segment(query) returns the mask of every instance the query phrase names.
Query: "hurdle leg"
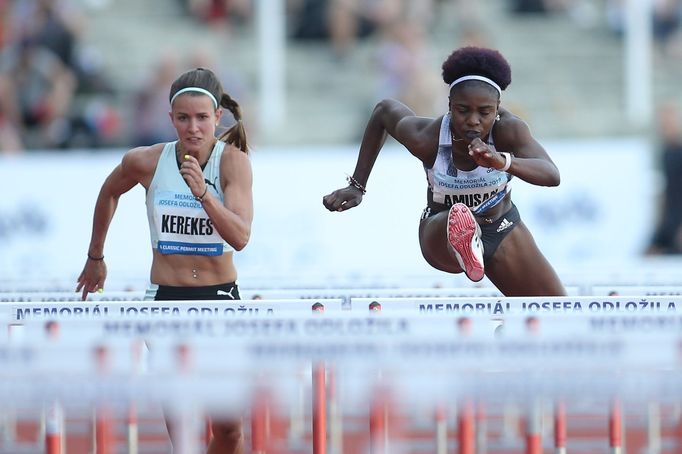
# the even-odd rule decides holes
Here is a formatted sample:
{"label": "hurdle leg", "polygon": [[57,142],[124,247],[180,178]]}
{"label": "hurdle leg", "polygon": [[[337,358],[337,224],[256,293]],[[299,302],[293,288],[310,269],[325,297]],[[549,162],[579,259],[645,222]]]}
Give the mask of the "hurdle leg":
{"label": "hurdle leg", "polygon": [[485,406],[483,402],[478,402],[476,409],[475,421],[476,443],[476,454],[487,454],[487,433],[486,410]]}
{"label": "hurdle leg", "polygon": [[647,450],[649,454],[660,454],[662,449],[661,436],[661,421],[660,406],[658,402],[650,402],[648,406],[647,442],[648,446]]}
{"label": "hurdle leg", "polygon": [[503,416],[502,439],[508,443],[512,443],[518,440],[519,436],[518,428],[519,426],[519,412],[516,405],[512,402],[508,401],[504,403]]}
{"label": "hurdle leg", "polygon": [[61,454],[63,451],[63,412],[59,403],[55,402],[47,407],[45,411],[45,454]]}
{"label": "hurdle leg", "polygon": [[458,412],[458,454],[474,454],[475,444],[474,419],[474,413],[472,401],[466,400],[461,405]]}
{"label": "hurdle leg", "polygon": [[[16,408],[13,406],[4,406],[1,416],[3,417],[3,440],[5,444],[12,445],[17,439],[17,425]],[[20,325],[11,323],[7,325],[7,340],[10,342],[14,342],[21,339],[23,325]]]}
{"label": "hurdle leg", "polygon": [[326,386],[325,367],[323,363],[315,365],[313,369],[313,419],[312,423],[313,441],[313,454],[326,454],[326,433],[327,429],[326,414]]}
{"label": "hurdle leg", "polygon": [[370,454],[387,454],[388,422],[387,407],[383,388],[379,389],[373,399],[370,405]]}
{"label": "hurdle leg", "polygon": [[435,414],[436,430],[436,454],[447,454],[447,409],[441,405],[436,408]]}
{"label": "hurdle leg", "polygon": [[330,454],[343,454],[343,430],[342,417],[337,394],[336,381],[336,375],[333,368],[329,368],[327,377],[328,385],[329,408],[330,426]]}
{"label": "hurdle leg", "polygon": [[138,442],[139,440],[139,431],[137,413],[137,408],[135,403],[131,402],[128,407],[127,422],[127,436],[128,454],[138,454],[139,448]]}
{"label": "hurdle leg", "polygon": [[677,451],[682,450],[682,413],[680,410],[682,406],[681,406],[679,402],[675,402],[673,408],[673,413],[672,417],[675,422],[674,436],[674,446]]}
{"label": "hurdle leg", "polygon": [[267,430],[268,417],[267,400],[263,389],[259,387],[253,397],[251,417],[251,432],[252,454],[265,454],[267,442]]}
{"label": "hurdle leg", "polygon": [[649,454],[661,454],[661,407],[658,402],[649,402],[649,411],[647,417],[647,441],[648,447],[647,449]]}
{"label": "hurdle leg", "polygon": [[14,408],[10,406],[8,406],[2,410],[2,421],[3,431],[2,436],[4,444],[11,445],[16,439],[16,416]]}
{"label": "hurdle leg", "polygon": [[113,417],[110,409],[106,406],[100,406],[95,411],[94,431],[95,431],[93,452],[96,454],[112,454],[115,452],[113,428]]}
{"label": "hurdle leg", "polygon": [[542,423],[540,403],[535,399],[530,405],[527,412],[526,421],[526,454],[542,454],[542,442],[541,433]]}
{"label": "hurdle leg", "polygon": [[563,401],[560,400],[555,403],[554,416],[554,432],[555,450],[555,454],[566,454],[566,420],[565,405]]}
{"label": "hurdle leg", "polygon": [[609,413],[609,447],[610,445],[609,454],[622,454],[622,411],[620,403],[618,399],[614,399],[611,403]]}
{"label": "hurdle leg", "polygon": [[288,436],[290,444],[294,443],[298,443],[304,438],[305,427],[305,406],[307,383],[306,378],[310,372],[307,368],[305,370],[297,373],[297,389],[296,398],[290,410],[290,423]]}

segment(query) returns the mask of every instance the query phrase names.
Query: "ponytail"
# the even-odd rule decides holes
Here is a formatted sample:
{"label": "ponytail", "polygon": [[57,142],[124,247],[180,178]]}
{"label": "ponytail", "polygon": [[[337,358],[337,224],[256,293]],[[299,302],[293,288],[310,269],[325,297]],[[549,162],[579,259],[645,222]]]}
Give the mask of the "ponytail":
{"label": "ponytail", "polygon": [[242,115],[240,105],[226,93],[223,93],[220,99],[220,105],[230,111],[237,122],[226,131],[220,135],[219,139],[234,145],[242,151],[248,154],[248,146],[246,132],[242,120]]}

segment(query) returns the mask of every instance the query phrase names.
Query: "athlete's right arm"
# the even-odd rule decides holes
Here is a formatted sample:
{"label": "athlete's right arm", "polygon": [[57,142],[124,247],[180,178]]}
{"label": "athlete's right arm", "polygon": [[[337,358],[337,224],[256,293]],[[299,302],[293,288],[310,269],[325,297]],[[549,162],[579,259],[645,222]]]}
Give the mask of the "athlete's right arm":
{"label": "athlete's right arm", "polygon": [[104,245],[107,233],[117,207],[120,196],[134,187],[137,183],[141,182],[148,166],[146,162],[149,156],[146,147],[130,150],[125,154],[120,164],[116,166],[101,187],[94,210],[92,231],[85,265],[77,281],[76,293],[82,290],[82,300],[87,299],[87,294],[103,289],[107,273],[106,265],[103,259],[92,260],[104,256]]}
{"label": "athlete's right arm", "polygon": [[[426,142],[424,133],[426,126],[432,123],[433,119],[417,117],[411,109],[399,101],[391,99],[386,99],[379,102],[375,107],[368,122],[363,136],[355,169],[352,177],[361,187],[366,187],[369,176],[387,135],[391,135],[414,155],[422,160],[428,148],[424,146]],[[323,197],[323,204],[329,211],[342,211],[358,205],[362,201],[363,191],[354,185],[350,183],[347,187],[339,189]]]}

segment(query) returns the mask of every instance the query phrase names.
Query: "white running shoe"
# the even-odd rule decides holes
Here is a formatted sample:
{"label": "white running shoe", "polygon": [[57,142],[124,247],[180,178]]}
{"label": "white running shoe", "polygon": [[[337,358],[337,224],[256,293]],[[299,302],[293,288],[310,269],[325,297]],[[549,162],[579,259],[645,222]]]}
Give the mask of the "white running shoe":
{"label": "white running shoe", "polygon": [[483,258],[483,245],[481,241],[481,230],[473,215],[470,211],[467,206],[461,203],[457,203],[450,208],[448,216],[447,229],[447,238],[455,253],[455,256],[460,266],[471,281],[478,282],[483,278],[485,273]]}

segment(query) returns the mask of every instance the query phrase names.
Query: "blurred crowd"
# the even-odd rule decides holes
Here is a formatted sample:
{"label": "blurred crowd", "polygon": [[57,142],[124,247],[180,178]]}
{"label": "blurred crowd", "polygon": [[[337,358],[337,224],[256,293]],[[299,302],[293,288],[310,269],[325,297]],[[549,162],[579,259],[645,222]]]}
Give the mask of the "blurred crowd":
{"label": "blurred crowd", "polygon": [[[168,118],[167,87],[180,71],[192,66],[212,65],[216,58],[200,51],[186,57],[170,52],[156,52],[147,73],[132,90],[135,95],[122,100],[120,81],[110,80],[104,64],[106,49],[95,49],[83,39],[88,17],[83,10],[84,0],[0,0],[0,152],[17,152],[29,149],[60,149],[142,145],[173,138]],[[390,97],[402,100],[419,114],[435,115],[443,110],[440,75],[432,63],[430,35],[443,10],[456,11],[452,28],[457,34],[452,48],[462,45],[488,45],[482,24],[487,20],[478,12],[477,3],[469,0],[286,0],[287,38],[294,42],[315,41],[328,44],[332,56],[342,67],[361,41],[370,38],[375,42],[373,61],[380,81],[377,85],[377,98]],[[506,0],[510,15],[567,15],[583,26],[592,25],[601,17],[613,33],[622,34],[625,0]],[[237,33],[254,24],[254,0],[177,0],[182,17],[224,34]],[[654,0],[652,18],[656,41],[663,56],[682,57],[682,0]],[[246,82],[233,72],[223,71],[221,77],[226,89],[248,105],[250,95]]]}
{"label": "blurred crowd", "polygon": [[0,0],[0,149],[9,152],[33,148],[69,148],[79,146],[96,147],[104,145],[116,138],[118,120],[117,113],[109,108],[107,99],[115,95],[115,85],[106,78],[100,59],[79,44],[86,18],[80,10],[66,0]]}

